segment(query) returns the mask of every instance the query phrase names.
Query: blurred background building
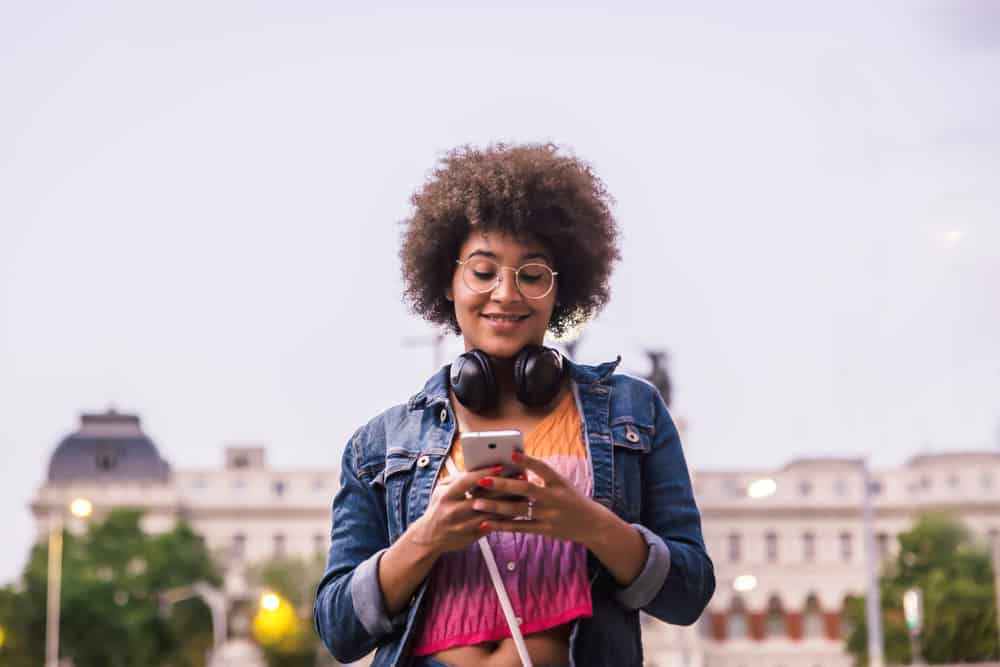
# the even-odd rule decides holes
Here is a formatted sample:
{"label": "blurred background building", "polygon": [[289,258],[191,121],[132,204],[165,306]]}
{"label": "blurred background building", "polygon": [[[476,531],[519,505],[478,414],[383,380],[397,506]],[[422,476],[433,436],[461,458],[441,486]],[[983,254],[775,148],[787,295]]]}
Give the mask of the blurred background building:
{"label": "blurred background building", "polygon": [[[694,628],[676,628],[645,617],[643,623],[648,665],[659,667],[847,667],[852,663],[843,649],[845,597],[865,592],[862,504],[864,461],[850,458],[797,459],[775,470],[693,470],[694,488],[702,512],[705,540],[716,567],[717,591],[705,615]],[[328,548],[331,501],[338,483],[338,469],[281,470],[269,467],[264,446],[226,446],[218,468],[190,469],[172,467],[142,430],[139,416],[109,412],[83,415],[78,429],[59,443],[51,457],[48,474],[31,504],[40,540],[46,536],[49,516],[77,497],[90,498],[97,514],[120,506],[143,508],[145,527],[150,533],[168,529],[182,516],[200,533],[226,572],[226,593],[236,606],[250,598],[245,576],[247,565],[273,558],[322,555]],[[951,511],[982,537],[994,538],[1000,530],[1000,453],[988,451],[916,456],[900,467],[874,471],[875,531],[882,558],[893,555],[898,534],[908,529],[918,512],[934,509]]]}

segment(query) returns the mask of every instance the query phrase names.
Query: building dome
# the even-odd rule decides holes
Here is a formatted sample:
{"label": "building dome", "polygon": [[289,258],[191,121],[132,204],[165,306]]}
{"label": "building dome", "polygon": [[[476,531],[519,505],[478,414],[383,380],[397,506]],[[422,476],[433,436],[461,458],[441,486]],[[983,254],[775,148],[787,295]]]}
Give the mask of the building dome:
{"label": "building dome", "polygon": [[83,481],[102,482],[166,482],[170,474],[169,464],[161,458],[155,445],[142,431],[138,415],[118,414],[113,408],[104,413],[82,415],[79,429],[62,440],[50,460],[48,475],[48,482],[59,483]]}

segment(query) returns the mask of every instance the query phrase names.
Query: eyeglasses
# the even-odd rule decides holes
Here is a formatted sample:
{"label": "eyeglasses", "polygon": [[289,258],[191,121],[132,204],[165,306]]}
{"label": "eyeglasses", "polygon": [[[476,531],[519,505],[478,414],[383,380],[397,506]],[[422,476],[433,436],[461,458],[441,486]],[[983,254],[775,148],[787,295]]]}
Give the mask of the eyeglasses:
{"label": "eyeglasses", "polygon": [[462,278],[465,285],[472,291],[482,294],[490,292],[500,285],[502,269],[514,270],[516,287],[523,296],[530,299],[542,299],[550,293],[555,283],[555,276],[559,274],[545,264],[537,263],[529,263],[516,268],[503,266],[488,257],[476,256],[467,260],[455,260],[462,268]]}

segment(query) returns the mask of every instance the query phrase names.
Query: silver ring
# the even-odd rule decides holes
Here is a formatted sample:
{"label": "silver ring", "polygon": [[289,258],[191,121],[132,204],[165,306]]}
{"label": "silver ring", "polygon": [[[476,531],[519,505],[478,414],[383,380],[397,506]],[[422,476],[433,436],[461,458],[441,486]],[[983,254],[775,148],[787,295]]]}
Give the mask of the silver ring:
{"label": "silver ring", "polygon": [[530,521],[534,519],[533,518],[534,498],[528,500],[528,512],[526,516],[526,520]]}
{"label": "silver ring", "polygon": [[464,494],[466,499],[470,500],[474,500],[474,496],[471,490],[467,490]]}

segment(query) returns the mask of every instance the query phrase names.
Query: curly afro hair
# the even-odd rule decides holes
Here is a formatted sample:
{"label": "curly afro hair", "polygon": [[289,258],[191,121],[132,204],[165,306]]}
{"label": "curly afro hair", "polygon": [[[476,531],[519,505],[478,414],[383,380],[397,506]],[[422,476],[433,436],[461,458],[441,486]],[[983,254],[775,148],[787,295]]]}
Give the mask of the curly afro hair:
{"label": "curly afro hair", "polygon": [[617,223],[609,209],[613,202],[603,183],[592,171],[590,165],[552,144],[494,145],[479,149],[465,145],[448,152],[423,187],[412,196],[413,216],[404,221],[400,253],[405,300],[414,312],[428,321],[460,333],[452,303],[446,299],[446,288],[450,286],[458,253],[473,227],[485,233],[496,232],[520,239],[535,238],[552,251],[559,275],[558,296],[548,328],[556,337],[594,316],[609,300],[609,278],[614,262],[620,259]]}

